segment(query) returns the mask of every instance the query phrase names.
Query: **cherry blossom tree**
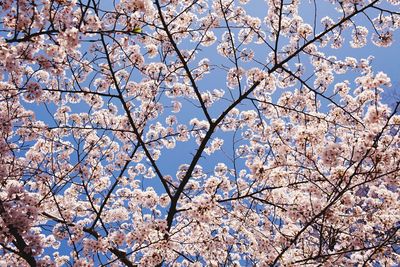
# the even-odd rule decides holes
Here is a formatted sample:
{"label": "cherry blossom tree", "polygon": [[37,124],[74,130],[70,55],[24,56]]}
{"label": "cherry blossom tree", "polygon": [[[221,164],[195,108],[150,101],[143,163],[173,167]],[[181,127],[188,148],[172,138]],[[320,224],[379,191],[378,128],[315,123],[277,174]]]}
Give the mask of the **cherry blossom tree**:
{"label": "cherry blossom tree", "polygon": [[[0,266],[368,266],[394,266],[400,262],[399,247],[400,103],[391,106],[382,101],[383,91],[395,90],[388,75],[373,64],[374,46],[390,47],[400,26],[400,0],[309,0],[180,0],[5,0],[0,2]],[[351,52],[369,45],[371,57],[355,58]]]}

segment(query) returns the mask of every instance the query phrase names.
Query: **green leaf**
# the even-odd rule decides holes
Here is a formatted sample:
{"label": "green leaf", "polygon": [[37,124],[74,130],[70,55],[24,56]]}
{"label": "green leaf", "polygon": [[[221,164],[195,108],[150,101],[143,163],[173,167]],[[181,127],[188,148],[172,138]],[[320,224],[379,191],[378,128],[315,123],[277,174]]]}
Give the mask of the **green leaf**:
{"label": "green leaf", "polygon": [[134,28],[132,32],[135,33],[141,33],[142,31],[142,29],[140,28]]}

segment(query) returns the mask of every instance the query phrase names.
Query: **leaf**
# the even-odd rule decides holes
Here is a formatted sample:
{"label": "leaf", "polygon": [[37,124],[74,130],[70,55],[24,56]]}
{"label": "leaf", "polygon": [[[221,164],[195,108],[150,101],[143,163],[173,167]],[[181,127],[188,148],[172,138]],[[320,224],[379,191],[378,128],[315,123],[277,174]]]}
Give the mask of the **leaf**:
{"label": "leaf", "polygon": [[136,28],[134,28],[132,32],[135,33],[141,33],[142,31],[142,29],[138,27]]}

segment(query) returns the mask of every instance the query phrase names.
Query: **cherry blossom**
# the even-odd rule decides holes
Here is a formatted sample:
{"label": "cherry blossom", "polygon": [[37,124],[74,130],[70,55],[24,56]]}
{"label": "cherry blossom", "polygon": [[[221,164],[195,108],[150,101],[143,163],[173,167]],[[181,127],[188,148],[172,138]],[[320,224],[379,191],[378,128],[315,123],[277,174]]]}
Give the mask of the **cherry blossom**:
{"label": "cherry blossom", "polygon": [[[386,66],[374,63],[375,46],[384,49],[396,45],[400,26],[399,0],[355,0],[293,1],[273,0],[184,0],[91,1],[69,0],[0,0],[0,266],[386,266],[396,266],[400,261],[399,247],[400,102],[385,100],[385,94],[394,94],[397,85]],[[359,48],[367,49],[370,56],[356,56]]]}

